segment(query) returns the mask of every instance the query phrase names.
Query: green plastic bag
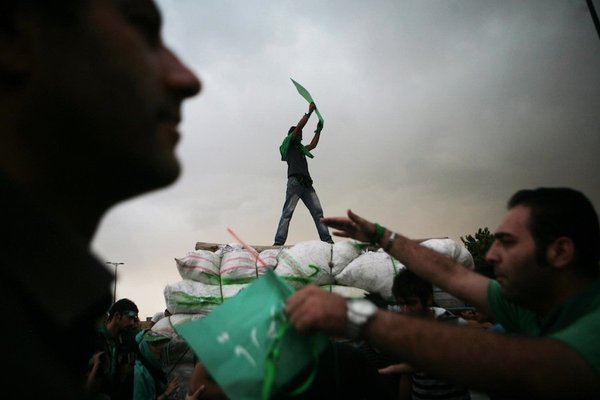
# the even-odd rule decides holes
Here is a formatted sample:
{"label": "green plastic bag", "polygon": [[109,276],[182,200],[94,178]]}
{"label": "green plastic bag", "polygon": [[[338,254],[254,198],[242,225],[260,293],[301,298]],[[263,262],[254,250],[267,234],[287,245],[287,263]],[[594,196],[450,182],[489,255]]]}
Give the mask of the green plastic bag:
{"label": "green plastic bag", "polygon": [[[277,393],[301,371],[313,364],[315,374],[317,369],[316,360],[327,344],[329,339],[323,334],[304,334],[297,331],[290,325],[284,312],[285,300],[295,290],[268,268],[265,274],[235,296],[225,302],[204,318],[174,326],[179,335],[184,338],[216,381],[231,400],[246,399],[269,399],[272,395]],[[313,373],[302,386],[296,389],[296,393],[300,393],[309,387],[312,382]]]}

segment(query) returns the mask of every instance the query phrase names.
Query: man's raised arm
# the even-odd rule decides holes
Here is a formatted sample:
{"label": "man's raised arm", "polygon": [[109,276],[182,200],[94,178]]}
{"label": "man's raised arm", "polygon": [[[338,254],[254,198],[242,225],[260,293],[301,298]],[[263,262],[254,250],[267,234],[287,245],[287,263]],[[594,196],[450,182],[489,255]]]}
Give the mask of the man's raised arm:
{"label": "man's raised arm", "polygon": [[307,123],[312,113],[316,108],[315,104],[316,103],[312,102],[309,104],[309,108],[308,113],[304,114],[304,116],[300,119],[292,133],[293,137],[295,141],[300,134],[301,134],[303,129]]}

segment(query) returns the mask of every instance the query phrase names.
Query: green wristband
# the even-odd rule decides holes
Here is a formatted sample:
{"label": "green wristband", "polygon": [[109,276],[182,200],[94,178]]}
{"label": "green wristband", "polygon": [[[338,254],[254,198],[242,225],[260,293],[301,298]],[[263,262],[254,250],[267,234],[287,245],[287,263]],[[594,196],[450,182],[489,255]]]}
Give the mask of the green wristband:
{"label": "green wristband", "polygon": [[370,243],[373,245],[377,245],[379,242],[385,231],[384,227],[377,223],[375,223],[375,230],[373,234],[370,239]]}

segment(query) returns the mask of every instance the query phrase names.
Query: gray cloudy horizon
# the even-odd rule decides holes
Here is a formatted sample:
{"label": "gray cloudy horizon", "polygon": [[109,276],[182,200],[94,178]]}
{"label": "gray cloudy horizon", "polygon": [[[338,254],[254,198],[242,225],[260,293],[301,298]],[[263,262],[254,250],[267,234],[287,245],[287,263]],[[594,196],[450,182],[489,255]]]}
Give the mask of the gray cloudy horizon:
{"label": "gray cloudy horizon", "polygon": [[[288,129],[308,110],[289,79],[295,79],[310,91],[326,120],[322,136],[309,167],[326,215],[343,215],[349,207],[361,215],[413,238],[448,237],[458,240],[484,226],[493,231],[503,215],[508,197],[518,189],[545,186],[567,186],[583,191],[600,211],[600,186],[598,182],[600,138],[600,42],[585,1],[340,1],[235,1],[158,0],[164,19],[164,40],[198,74],[204,86],[201,94],[185,104],[182,140],[177,150],[184,172],[172,187],[135,198],[115,207],[104,218],[93,244],[101,260],[125,262],[118,270],[117,297],[129,297],[138,303],[143,317],[164,309],[163,286],[180,280],[174,260],[192,250],[197,242],[234,243],[226,228],[231,226],[248,244],[271,245],[284,198],[287,165],[279,160],[278,147]],[[300,203],[292,221],[287,244],[319,239],[306,208]],[[304,142],[310,141],[317,119],[313,116],[305,129]]]}

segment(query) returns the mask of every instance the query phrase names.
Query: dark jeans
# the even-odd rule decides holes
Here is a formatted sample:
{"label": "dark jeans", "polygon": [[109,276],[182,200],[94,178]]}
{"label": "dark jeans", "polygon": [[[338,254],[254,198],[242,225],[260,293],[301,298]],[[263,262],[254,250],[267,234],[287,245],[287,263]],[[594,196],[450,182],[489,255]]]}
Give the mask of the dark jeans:
{"label": "dark jeans", "polygon": [[288,177],[286,193],[286,197],[281,216],[275,236],[274,243],[278,245],[283,245],[287,238],[289,226],[291,220],[299,199],[301,199],[308,209],[314,221],[319,234],[320,240],[331,243],[333,242],[328,229],[320,220],[323,216],[323,211],[318,197],[312,185],[308,186],[303,186],[299,181],[297,177]]}

